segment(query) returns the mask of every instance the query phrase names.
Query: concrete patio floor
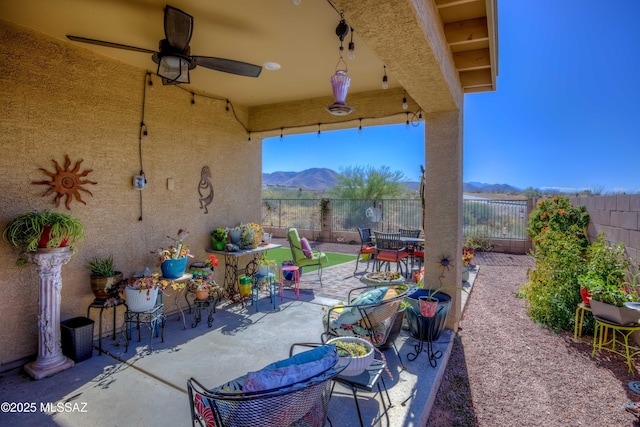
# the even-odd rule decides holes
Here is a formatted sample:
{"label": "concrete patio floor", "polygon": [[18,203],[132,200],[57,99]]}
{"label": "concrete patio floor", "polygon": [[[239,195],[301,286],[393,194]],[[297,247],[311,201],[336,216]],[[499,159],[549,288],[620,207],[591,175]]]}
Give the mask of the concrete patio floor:
{"label": "concrete patio floor", "polygon": [[[292,290],[285,290],[285,301],[278,300],[277,308],[272,311],[267,297],[260,301],[260,311],[256,312],[255,307],[224,303],[218,305],[211,329],[205,321],[191,329],[192,316],[186,312],[187,329],[177,313],[168,315],[163,344],[159,337],[152,340],[153,350],[148,352],[149,330],[142,329],[142,341],[138,344],[136,335],[125,354],[121,334],[114,342],[110,336],[103,338],[103,349],[109,353],[98,355],[94,348],[93,357],[51,377],[36,381],[31,379],[21,367],[0,374],[0,402],[16,402],[23,413],[0,411],[0,425],[35,426],[187,426],[191,423],[186,381],[191,377],[212,388],[270,363],[287,357],[292,343],[319,342],[322,329],[323,307],[329,306],[346,297],[348,290],[362,285],[358,279],[364,269],[362,264],[356,277],[352,276],[355,265],[353,261],[326,269],[323,275],[323,288],[319,287],[315,271],[302,275],[300,300],[296,300]],[[435,368],[431,367],[426,352],[419,355],[415,361],[407,361],[407,354],[413,352],[418,342],[403,331],[396,342],[406,369],[403,370],[393,348],[384,352],[393,378],[383,374],[393,406],[388,411],[390,426],[425,426],[451,351],[454,333],[446,329],[432,347],[443,354]],[[337,384],[329,406],[329,418],[335,427],[359,426],[359,422],[351,391]],[[365,425],[387,425],[379,397],[359,391],[359,401]],[[59,411],[46,411],[45,404],[70,403]],[[475,278],[477,268],[471,275],[471,284]],[[110,322],[110,315],[105,315],[104,323]]]}

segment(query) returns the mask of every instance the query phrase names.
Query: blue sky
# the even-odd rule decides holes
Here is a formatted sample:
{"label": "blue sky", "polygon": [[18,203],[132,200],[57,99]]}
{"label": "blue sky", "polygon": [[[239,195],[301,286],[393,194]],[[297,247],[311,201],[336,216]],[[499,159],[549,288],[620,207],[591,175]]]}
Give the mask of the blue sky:
{"label": "blue sky", "polygon": [[[496,92],[465,95],[464,120],[464,182],[509,183],[515,187],[597,188],[608,191],[640,192],[639,159],[636,155],[640,139],[638,131],[640,86],[640,0],[617,0],[606,2],[595,0],[498,0],[499,73]],[[400,170],[411,180],[418,180],[424,152],[424,129],[422,125],[408,128],[403,125],[364,127],[361,133],[356,129],[289,136],[265,139],[263,146],[263,172],[298,171],[314,167],[326,167],[338,171],[342,167],[356,165],[387,166],[394,170]],[[326,148],[324,156],[319,149],[321,145]]]}

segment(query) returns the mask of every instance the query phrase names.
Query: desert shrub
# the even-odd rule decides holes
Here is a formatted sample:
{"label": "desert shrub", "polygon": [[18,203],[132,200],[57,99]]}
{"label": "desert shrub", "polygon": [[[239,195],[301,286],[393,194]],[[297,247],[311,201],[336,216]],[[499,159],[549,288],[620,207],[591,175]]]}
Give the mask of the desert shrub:
{"label": "desert shrub", "polygon": [[558,196],[550,199],[542,200],[538,202],[536,207],[531,213],[529,217],[529,225],[527,229],[528,235],[532,238],[535,249],[538,250],[538,242],[543,231],[548,230],[574,234],[581,239],[581,243],[584,248],[588,245],[588,240],[585,233],[585,230],[589,223],[589,215],[584,206],[573,206],[569,199],[563,196]]}
{"label": "desert shrub", "polygon": [[[574,326],[574,317],[577,304],[581,301],[579,290],[578,277],[584,273],[586,268],[584,237],[574,232],[570,226],[569,231],[562,231],[546,228],[539,233],[536,250],[533,254],[536,265],[534,270],[529,271],[529,281],[522,289],[528,304],[528,311],[535,322],[558,329],[572,331]],[[585,330],[591,329],[590,318],[585,320]]]}
{"label": "desert shrub", "polygon": [[463,243],[463,247],[474,249],[474,251],[483,252],[488,252],[493,249],[493,245],[490,238],[486,236],[475,235],[471,236],[468,236]]}

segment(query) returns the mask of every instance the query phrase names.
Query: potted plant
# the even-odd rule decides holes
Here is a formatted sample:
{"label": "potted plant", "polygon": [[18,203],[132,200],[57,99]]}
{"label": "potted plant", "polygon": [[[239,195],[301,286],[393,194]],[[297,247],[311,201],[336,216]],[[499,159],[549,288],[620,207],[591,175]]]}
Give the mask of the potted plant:
{"label": "potted plant", "polygon": [[181,277],[185,271],[188,257],[193,257],[190,253],[188,246],[184,244],[184,240],[189,234],[187,230],[179,229],[176,239],[170,236],[166,236],[174,242],[168,249],[160,248],[157,252],[159,256],[159,261],[163,276],[164,277],[170,279],[176,279]]}
{"label": "potted plant", "polygon": [[112,254],[107,257],[103,258],[96,257],[87,264],[91,272],[90,279],[91,288],[96,301],[104,301],[110,297],[110,292],[109,292],[113,285],[117,285],[122,279],[122,273],[116,270],[114,264]]}
{"label": "potted plant", "polygon": [[135,312],[143,312],[151,309],[155,306],[158,294],[160,292],[164,293],[169,286],[174,290],[179,290],[184,289],[185,283],[172,281],[160,276],[157,272],[156,274],[148,275],[131,279],[126,279],[121,281],[118,287],[120,295],[125,297],[130,311]]}
{"label": "potted plant", "polygon": [[[348,365],[340,374],[344,376],[355,376],[361,374],[372,363],[374,356],[374,348],[372,344],[364,339],[356,337],[345,337],[333,338],[327,341],[327,344],[335,344],[340,361],[338,363],[343,366]],[[350,359],[348,362],[346,359]]]}
{"label": "potted plant", "polygon": [[39,211],[34,211],[27,213],[21,214],[9,223],[3,231],[3,239],[18,249],[17,265],[26,265],[28,261],[26,252],[34,252],[39,248],[46,248],[50,249],[63,247],[67,247],[75,253],[76,249],[75,244],[82,240],[84,236],[84,228],[82,224],[77,218],[63,213],[51,212],[47,210]]}
{"label": "potted plant", "polygon": [[275,272],[278,266],[277,262],[274,260],[265,258],[261,258],[263,259],[257,260],[258,268],[258,274],[262,276],[267,277],[269,273],[275,274]]}
{"label": "potted plant", "polygon": [[242,233],[242,230],[239,225],[234,227],[228,230],[228,234],[231,241],[231,243],[236,244],[234,245],[239,245]]}
{"label": "potted plant", "polygon": [[586,255],[587,261],[586,272],[578,277],[578,284],[591,294],[590,305],[594,315],[619,324],[637,323],[640,316],[637,310],[630,309],[623,305],[627,302],[639,302],[640,298],[637,280],[638,274],[631,271],[629,261],[626,256],[623,244],[607,246],[604,240],[604,236],[601,232],[597,240],[589,245]]}
{"label": "potted plant", "polygon": [[208,299],[213,291],[219,291],[220,287],[215,281],[213,277],[213,272],[209,276],[198,278],[191,279],[188,284],[188,288],[187,289],[195,294],[196,299],[203,301]]}
{"label": "potted plant", "polygon": [[218,250],[220,251],[224,250],[227,240],[227,231],[223,228],[219,227],[215,229],[210,232],[212,244],[214,250]]}
{"label": "potted plant", "polygon": [[462,253],[462,283],[467,282],[469,279],[470,270],[471,266],[471,262],[474,256],[475,252],[473,248],[464,247]]}

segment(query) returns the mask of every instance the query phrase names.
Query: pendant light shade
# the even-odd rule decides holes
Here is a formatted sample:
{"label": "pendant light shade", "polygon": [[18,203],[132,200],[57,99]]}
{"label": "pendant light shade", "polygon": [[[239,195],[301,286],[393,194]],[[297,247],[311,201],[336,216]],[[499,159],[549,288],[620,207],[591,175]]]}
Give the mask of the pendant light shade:
{"label": "pendant light shade", "polygon": [[336,72],[332,75],[330,79],[333,91],[334,99],[334,103],[327,108],[327,111],[332,114],[342,116],[350,114],[354,110],[353,107],[347,105],[345,102],[349,86],[351,79],[348,75],[346,70],[336,70]]}

